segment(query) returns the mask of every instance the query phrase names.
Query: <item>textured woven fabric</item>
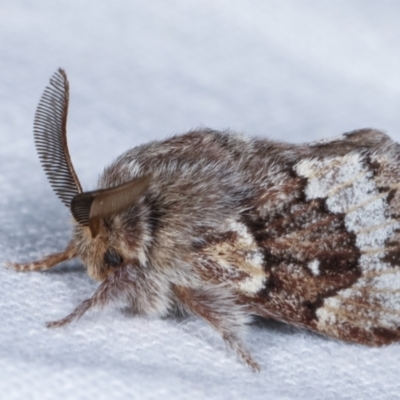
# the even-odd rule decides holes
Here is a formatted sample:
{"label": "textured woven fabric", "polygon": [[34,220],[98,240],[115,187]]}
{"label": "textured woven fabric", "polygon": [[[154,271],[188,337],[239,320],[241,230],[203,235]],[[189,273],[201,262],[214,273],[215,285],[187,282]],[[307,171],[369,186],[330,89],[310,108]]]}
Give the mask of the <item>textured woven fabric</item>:
{"label": "textured woven fabric", "polygon": [[[2,0],[0,12],[0,261],[27,261],[64,248],[71,232],[69,212],[52,192],[34,150],[32,128],[34,109],[52,73],[59,67],[66,68],[71,86],[70,116],[68,123],[70,153],[84,189],[91,190],[104,166],[129,147],[201,126],[232,130],[298,142],[331,136],[366,126],[386,129],[393,138],[400,140],[399,15],[400,3],[338,0],[333,2],[283,0],[269,1],[130,1],[106,2]],[[394,399],[400,392],[398,373],[400,345],[377,349],[342,343],[274,322],[258,321],[248,329],[246,343],[263,370],[256,375],[227,351],[221,339],[200,319],[171,317],[159,321],[131,315],[127,310],[111,307],[101,312],[91,313],[67,327],[49,331],[44,322],[62,317],[95,291],[97,284],[89,279],[79,261],[71,261],[45,273],[18,273],[0,267],[0,399],[273,399]]]}

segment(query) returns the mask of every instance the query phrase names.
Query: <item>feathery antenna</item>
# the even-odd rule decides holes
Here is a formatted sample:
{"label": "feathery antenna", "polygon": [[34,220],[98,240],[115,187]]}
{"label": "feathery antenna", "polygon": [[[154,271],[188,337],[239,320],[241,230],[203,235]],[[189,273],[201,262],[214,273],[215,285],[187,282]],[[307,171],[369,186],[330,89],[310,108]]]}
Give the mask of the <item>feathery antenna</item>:
{"label": "feathery antenna", "polygon": [[66,129],[69,99],[69,85],[65,71],[60,68],[50,79],[50,85],[46,87],[36,110],[34,122],[34,137],[36,149],[40,159],[42,166],[53,189],[57,195],[67,207],[70,207],[71,201],[73,197],[82,192],[81,186],[72,164],[68,149],[66,134]]}

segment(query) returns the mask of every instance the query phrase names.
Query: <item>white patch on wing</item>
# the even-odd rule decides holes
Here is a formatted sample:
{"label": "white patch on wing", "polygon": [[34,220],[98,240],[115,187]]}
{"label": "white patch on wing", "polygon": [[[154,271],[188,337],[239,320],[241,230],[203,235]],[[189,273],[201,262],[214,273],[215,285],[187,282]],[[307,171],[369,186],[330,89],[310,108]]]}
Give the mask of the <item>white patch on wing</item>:
{"label": "white patch on wing", "polygon": [[[253,237],[248,230],[245,224],[231,219],[226,226],[222,227],[222,231],[231,232],[236,232],[233,244],[228,241],[209,246],[206,251],[217,263],[219,267],[223,272],[223,276],[230,277],[231,281],[236,281],[239,289],[247,295],[253,296],[264,287],[267,279],[267,275],[263,269],[264,258],[262,253],[259,249]],[[248,276],[241,278],[240,277],[243,272]]]}
{"label": "white patch on wing", "polygon": [[314,274],[312,275],[318,276],[320,273],[319,267],[320,263],[320,261],[316,259],[308,263],[308,267],[311,271]]}
{"label": "white patch on wing", "polygon": [[356,234],[356,244],[362,253],[359,262],[362,275],[354,286],[340,291],[335,297],[325,299],[324,305],[317,310],[319,328],[333,324],[342,309],[350,313],[356,309],[357,301],[362,295],[367,304],[380,304],[381,311],[369,311],[366,304],[365,309],[366,316],[370,313],[371,320],[377,318],[381,326],[392,327],[400,325],[400,293],[392,294],[400,289],[400,271],[392,266],[384,262],[381,257],[387,252],[385,245],[387,241],[393,239],[395,232],[400,226],[399,222],[389,218],[388,204],[386,200],[388,193],[379,191],[376,185],[372,172],[360,153],[350,153],[344,156],[321,159],[306,159],[299,162],[296,166],[296,170],[299,175],[308,179],[307,186],[305,192],[307,200],[319,198],[326,198],[326,204],[330,212],[345,214],[345,225],[348,231]]}
{"label": "white patch on wing", "polygon": [[266,281],[266,277],[257,276],[255,277],[250,277],[243,280],[239,282],[239,285],[238,285],[242,292],[243,292],[247,295],[254,295],[262,289],[265,285]]}
{"label": "white patch on wing", "polygon": [[336,321],[337,317],[335,312],[333,311],[340,307],[340,302],[337,298],[333,297],[329,298],[327,298],[324,302],[324,306],[321,307],[316,310],[316,314],[319,320],[319,323],[328,324],[334,324]]}
{"label": "white patch on wing", "polygon": [[263,266],[264,257],[258,248],[252,236],[244,224],[236,221],[231,221],[229,228],[238,233],[238,239],[239,247],[251,248],[251,250],[246,252],[245,258],[246,264],[250,265],[254,272],[251,276],[239,282],[239,288],[248,295],[254,295],[264,287],[266,282],[266,275]]}
{"label": "white patch on wing", "polygon": [[234,220],[229,221],[228,229],[226,229],[237,233],[239,237],[242,242],[247,244],[248,245],[254,244],[254,240],[252,236],[249,232],[245,224],[242,223]]}

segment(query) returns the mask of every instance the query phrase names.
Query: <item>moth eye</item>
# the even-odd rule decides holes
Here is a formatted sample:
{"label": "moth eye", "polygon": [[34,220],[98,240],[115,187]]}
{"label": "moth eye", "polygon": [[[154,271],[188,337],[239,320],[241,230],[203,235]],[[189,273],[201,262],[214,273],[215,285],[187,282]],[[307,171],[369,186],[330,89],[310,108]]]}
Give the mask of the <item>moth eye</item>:
{"label": "moth eye", "polygon": [[123,259],[119,253],[113,249],[109,249],[105,252],[104,257],[104,262],[109,266],[113,267],[117,267],[122,264],[123,260]]}

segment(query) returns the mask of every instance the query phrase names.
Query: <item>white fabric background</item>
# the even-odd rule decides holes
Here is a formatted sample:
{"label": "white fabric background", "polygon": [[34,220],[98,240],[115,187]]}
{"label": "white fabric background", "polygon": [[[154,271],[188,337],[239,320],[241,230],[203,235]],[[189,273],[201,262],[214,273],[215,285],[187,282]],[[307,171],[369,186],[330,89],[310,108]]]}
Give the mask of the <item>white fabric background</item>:
{"label": "white fabric background", "polygon": [[[296,142],[313,140],[364,127],[382,128],[400,140],[400,3],[395,1],[319,0],[199,0],[121,0],[113,1],[87,0],[2,0],[0,6],[0,261],[27,261],[64,248],[70,236],[70,214],[52,192],[35,153],[32,134],[33,116],[38,100],[52,73],[60,66],[67,70],[71,86],[69,133],[70,152],[84,189],[91,190],[104,166],[123,151],[138,144],[201,126],[234,130]],[[154,320],[138,317],[112,307],[103,312],[87,315],[79,322],[58,330],[45,329],[45,321],[62,317],[95,291],[97,284],[90,280],[77,260],[62,265],[49,272],[21,274],[0,267],[0,399],[366,399],[399,399],[400,344],[378,349],[346,344],[273,322],[258,321],[248,329],[247,345],[263,368],[259,375],[251,372],[226,350],[222,340],[206,324],[193,318]]]}

